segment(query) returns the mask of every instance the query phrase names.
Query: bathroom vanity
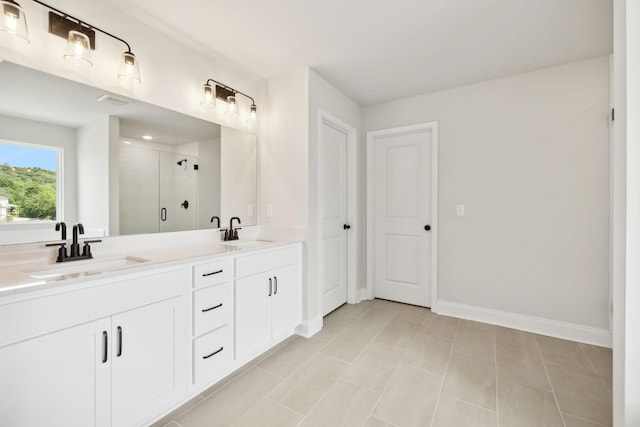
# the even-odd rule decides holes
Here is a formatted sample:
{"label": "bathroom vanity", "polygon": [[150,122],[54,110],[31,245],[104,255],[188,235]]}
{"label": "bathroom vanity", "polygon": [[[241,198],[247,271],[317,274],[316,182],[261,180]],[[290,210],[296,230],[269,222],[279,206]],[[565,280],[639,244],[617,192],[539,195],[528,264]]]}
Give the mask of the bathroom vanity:
{"label": "bathroom vanity", "polygon": [[0,417],[3,426],[139,426],[149,424],[196,395],[267,349],[293,334],[301,318],[301,243],[251,240],[193,245],[182,250],[138,249],[119,255],[69,263],[37,265],[21,264],[3,267],[0,271]]}

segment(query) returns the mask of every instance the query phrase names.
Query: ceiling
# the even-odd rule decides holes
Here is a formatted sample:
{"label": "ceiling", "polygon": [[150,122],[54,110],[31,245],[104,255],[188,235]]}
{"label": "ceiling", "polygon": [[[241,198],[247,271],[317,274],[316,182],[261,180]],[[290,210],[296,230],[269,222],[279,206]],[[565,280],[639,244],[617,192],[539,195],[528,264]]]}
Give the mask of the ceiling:
{"label": "ceiling", "polygon": [[193,0],[177,3],[172,0],[111,0],[110,4],[157,29],[214,54],[226,56],[261,77],[268,78],[280,75],[295,67],[309,66],[360,105],[367,105],[450,88],[612,53],[612,0],[269,0]]}
{"label": "ceiling", "polygon": [[[204,141],[220,136],[221,129],[219,125],[146,103],[110,93],[100,89],[0,60],[0,91],[2,98],[0,105],[0,114],[76,128],[92,123],[107,116],[114,116],[120,119],[120,137],[141,140],[143,135],[151,135],[154,142],[170,145],[180,145],[196,141]],[[126,105],[115,105],[110,101],[97,102],[105,94],[112,100],[123,101]]]}

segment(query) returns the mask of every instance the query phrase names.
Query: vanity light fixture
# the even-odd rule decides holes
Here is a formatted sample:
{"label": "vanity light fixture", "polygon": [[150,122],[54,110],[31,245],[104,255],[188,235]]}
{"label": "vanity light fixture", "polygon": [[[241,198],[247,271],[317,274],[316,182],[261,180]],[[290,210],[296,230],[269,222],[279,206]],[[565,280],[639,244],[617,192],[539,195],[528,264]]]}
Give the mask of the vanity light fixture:
{"label": "vanity light fixture", "polygon": [[234,115],[239,115],[240,110],[237,95],[239,94],[251,100],[247,122],[250,123],[256,123],[258,120],[258,108],[253,98],[248,95],[212,79],[208,79],[203,86],[203,91],[201,95],[201,105],[206,106],[215,107],[216,98],[225,101],[227,106],[225,114]]}
{"label": "vanity light fixture", "polygon": [[[51,10],[49,17],[48,29],[50,33],[67,39],[67,46],[63,56],[67,61],[81,63],[88,67],[92,66],[90,50],[95,49],[95,35],[96,31],[115,39],[126,45],[127,49],[122,55],[118,78],[123,79],[129,79],[141,83],[138,60],[131,50],[130,46],[125,40],[59,10],[39,0],[33,1]],[[20,5],[13,0],[0,0],[2,15],[0,22],[0,32],[5,32],[13,34],[29,42],[26,20],[24,11]]]}
{"label": "vanity light fixture", "polygon": [[0,32],[9,34],[17,37],[28,44],[30,42],[28,32],[27,24],[24,11],[22,7],[18,3],[13,0],[2,0],[0,3],[2,14],[0,18]]}

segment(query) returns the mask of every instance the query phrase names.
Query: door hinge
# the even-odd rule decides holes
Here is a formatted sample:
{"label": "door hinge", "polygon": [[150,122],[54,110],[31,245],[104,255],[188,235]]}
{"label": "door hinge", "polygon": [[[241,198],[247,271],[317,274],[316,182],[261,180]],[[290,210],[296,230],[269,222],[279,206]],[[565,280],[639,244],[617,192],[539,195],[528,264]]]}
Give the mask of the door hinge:
{"label": "door hinge", "polygon": [[615,110],[613,107],[611,110],[611,121],[613,122],[615,119]]}

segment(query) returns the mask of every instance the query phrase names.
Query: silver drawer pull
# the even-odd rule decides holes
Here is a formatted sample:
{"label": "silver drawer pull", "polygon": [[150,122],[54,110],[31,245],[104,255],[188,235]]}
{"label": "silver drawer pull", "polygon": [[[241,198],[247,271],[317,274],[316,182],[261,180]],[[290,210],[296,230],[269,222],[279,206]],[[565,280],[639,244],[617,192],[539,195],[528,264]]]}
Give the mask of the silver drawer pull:
{"label": "silver drawer pull", "polygon": [[222,306],[223,304],[221,303],[217,305],[206,309],[203,309],[201,310],[203,313],[206,312],[216,309]]}
{"label": "silver drawer pull", "polygon": [[221,270],[215,271],[216,272],[206,273],[202,274],[203,277],[205,277],[221,273],[223,272],[222,268]]}
{"label": "silver drawer pull", "polygon": [[203,356],[203,359],[207,359],[223,351],[223,347],[220,347],[218,350],[206,356]]}

